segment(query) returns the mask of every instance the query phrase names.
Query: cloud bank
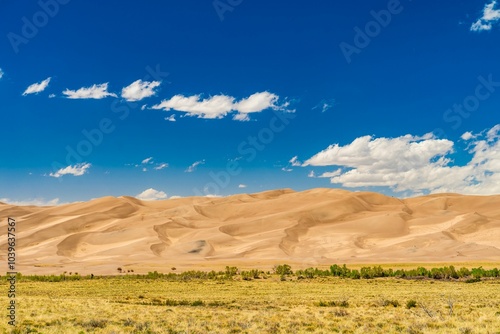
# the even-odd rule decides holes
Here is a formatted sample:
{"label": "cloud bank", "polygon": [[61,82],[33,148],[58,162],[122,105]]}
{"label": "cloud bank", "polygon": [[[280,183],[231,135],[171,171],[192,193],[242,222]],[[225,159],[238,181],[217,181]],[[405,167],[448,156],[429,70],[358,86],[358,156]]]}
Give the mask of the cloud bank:
{"label": "cloud bank", "polygon": [[454,165],[449,155],[454,153],[455,142],[445,139],[439,139],[430,134],[420,137],[409,135],[393,138],[374,138],[370,136],[365,136],[358,138],[346,145],[333,144],[305,161],[301,166],[336,166],[333,171],[324,173],[317,176],[331,179],[331,183],[350,188],[377,187],[388,187],[397,192],[408,192],[412,193],[425,192],[433,193],[452,192],[467,194],[479,194],[483,195],[500,193],[500,124],[478,134],[467,132],[461,137],[469,145],[463,153],[471,155],[470,160],[464,166]]}

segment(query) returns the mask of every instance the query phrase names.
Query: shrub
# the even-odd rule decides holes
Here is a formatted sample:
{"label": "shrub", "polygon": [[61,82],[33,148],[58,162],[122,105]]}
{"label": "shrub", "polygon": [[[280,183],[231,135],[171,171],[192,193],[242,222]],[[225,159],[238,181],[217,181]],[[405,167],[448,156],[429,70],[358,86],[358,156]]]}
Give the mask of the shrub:
{"label": "shrub", "polygon": [[382,306],[388,306],[392,305],[392,306],[396,307],[400,306],[399,302],[396,300],[390,300],[386,299],[381,302]]}
{"label": "shrub", "polygon": [[292,269],[291,271],[291,266],[287,264],[282,264],[284,265],[278,265],[273,268],[276,274],[283,276],[284,275],[289,275],[293,274]]}
{"label": "shrub", "polygon": [[225,275],[228,277],[232,277],[236,275],[237,275],[238,271],[238,268],[236,267],[232,267],[226,266]]}
{"label": "shrub", "polygon": [[340,317],[347,316],[348,314],[348,312],[343,309],[338,309],[334,311],[335,316]]}
{"label": "shrub", "polygon": [[337,304],[338,306],[346,308],[349,307],[348,299],[346,298],[343,299],[337,302]]}
{"label": "shrub", "polygon": [[406,304],[406,308],[409,309],[417,307],[417,303],[416,300],[412,299],[411,299],[409,300],[408,300]]}
{"label": "shrub", "polygon": [[480,282],[481,280],[480,278],[476,277],[475,278],[471,278],[466,280],[465,283],[473,283]]}
{"label": "shrub", "polygon": [[195,302],[194,300],[191,304],[191,306],[204,306],[204,302],[201,300],[196,300]]}
{"label": "shrub", "polygon": [[86,322],[81,323],[81,326],[88,329],[103,328],[105,328],[107,324],[108,321],[106,320],[97,320],[93,319]]}

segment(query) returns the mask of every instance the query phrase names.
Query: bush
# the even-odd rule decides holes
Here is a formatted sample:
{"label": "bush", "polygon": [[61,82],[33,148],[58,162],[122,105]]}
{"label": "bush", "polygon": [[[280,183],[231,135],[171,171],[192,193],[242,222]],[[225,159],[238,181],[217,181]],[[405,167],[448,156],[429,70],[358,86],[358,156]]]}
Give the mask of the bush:
{"label": "bush", "polygon": [[226,266],[225,275],[228,277],[232,277],[236,275],[237,275],[238,271],[238,268],[236,267],[232,267]]}
{"label": "bush", "polygon": [[417,302],[415,300],[411,299],[409,300],[408,300],[406,304],[406,308],[409,309],[417,307]]}
{"label": "bush", "polygon": [[284,265],[278,265],[273,268],[275,273],[282,276],[285,275],[289,275],[293,274],[292,269],[291,271],[291,266],[287,264],[282,264]]}
{"label": "bush", "polygon": [[103,328],[105,328],[108,322],[107,320],[97,320],[93,319],[86,322],[82,323],[81,322],[81,326],[88,329]]}
{"label": "bush", "polygon": [[477,277],[475,278],[471,278],[466,280],[465,283],[476,283],[481,281],[481,279]]}
{"label": "bush", "polygon": [[400,306],[400,303],[396,300],[391,300],[385,299],[387,300],[383,300],[381,304],[385,307],[386,306],[388,306],[393,305],[391,306],[396,307]]}
{"label": "bush", "polygon": [[346,298],[343,299],[337,302],[337,304],[338,306],[346,308],[349,307],[348,299]]}
{"label": "bush", "polygon": [[191,306],[204,306],[204,302],[201,300],[196,300],[195,302],[194,300],[191,304]]}

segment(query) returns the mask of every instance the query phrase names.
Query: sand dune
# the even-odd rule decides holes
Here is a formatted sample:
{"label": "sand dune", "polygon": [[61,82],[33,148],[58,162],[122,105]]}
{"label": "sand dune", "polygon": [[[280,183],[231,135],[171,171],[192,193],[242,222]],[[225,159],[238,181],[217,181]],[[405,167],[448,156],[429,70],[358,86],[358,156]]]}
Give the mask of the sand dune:
{"label": "sand dune", "polygon": [[217,268],[226,265],[267,268],[277,263],[292,263],[296,268],[338,263],[481,262],[500,261],[500,196],[466,196],[454,194],[440,194],[401,200],[375,193],[355,192],[333,189],[314,189],[301,192],[285,189],[252,194],[237,195],[223,198],[194,197],[148,202],[129,197],[106,197],[82,203],[76,203],[53,207],[21,207],[0,203],[1,228],[0,233],[1,261],[5,260],[7,216],[17,219],[17,243],[18,270],[24,273],[60,273],[64,271],[101,274],[115,274],[118,267],[141,272],[156,270],[166,272],[176,266],[179,270]]}

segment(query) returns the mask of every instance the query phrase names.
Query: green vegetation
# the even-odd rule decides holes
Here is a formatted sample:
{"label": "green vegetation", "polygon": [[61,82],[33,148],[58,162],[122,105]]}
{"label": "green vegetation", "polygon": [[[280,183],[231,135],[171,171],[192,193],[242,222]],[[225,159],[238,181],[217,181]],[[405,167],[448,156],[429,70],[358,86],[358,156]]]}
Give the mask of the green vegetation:
{"label": "green vegetation", "polygon": [[[398,278],[411,279],[462,280],[468,283],[480,282],[482,278],[500,278],[500,272],[499,268],[485,269],[481,267],[469,269],[464,267],[457,270],[453,265],[428,269],[421,267],[414,269],[385,269],[380,266],[366,267],[361,267],[360,270],[348,268],[345,264],[341,266],[335,264],[331,266],[329,270],[314,268],[299,269],[294,272],[288,263],[274,266],[273,272],[280,277],[282,281],[287,281],[287,277],[296,277],[296,279],[311,279],[330,276],[349,279]],[[225,271],[198,271],[192,270],[179,273],[160,273],[156,271],[145,274],[134,274],[133,270],[123,271],[124,275],[114,276],[98,276],[93,274],[81,276],[77,273],[54,275],[23,275],[18,272],[17,281],[30,281],[53,282],[114,278],[125,279],[139,279],[177,281],[202,280],[236,280],[241,279],[249,281],[255,279],[267,279],[272,274],[256,269],[241,271],[236,267],[226,266]]]}
{"label": "green vegetation", "polygon": [[[205,272],[191,271],[174,275],[155,272],[143,275],[124,273],[114,276],[81,276],[65,274],[63,281],[49,280],[59,276],[19,276],[17,287],[17,325],[14,329],[5,322],[0,322],[0,333],[42,333],[46,334],[75,333],[159,333],[193,334],[218,333],[463,333],[497,333],[500,326],[500,301],[497,297],[500,285],[500,279],[489,278],[490,271],[473,270],[482,277],[476,284],[466,284],[466,279],[475,279],[471,268],[469,276],[461,278],[435,278],[427,276],[432,269],[417,272],[425,276],[388,277],[378,266],[365,270],[331,266],[334,270],[310,269],[293,271],[283,265],[278,273],[263,272],[258,270],[241,271],[233,267],[218,271]],[[0,304],[8,305],[7,294],[0,294]],[[0,283],[0,289],[7,291],[7,282],[4,278]],[[353,271],[359,273],[359,279],[350,279]]]}

